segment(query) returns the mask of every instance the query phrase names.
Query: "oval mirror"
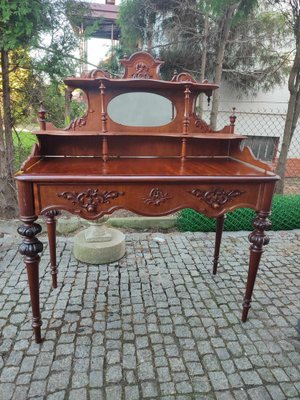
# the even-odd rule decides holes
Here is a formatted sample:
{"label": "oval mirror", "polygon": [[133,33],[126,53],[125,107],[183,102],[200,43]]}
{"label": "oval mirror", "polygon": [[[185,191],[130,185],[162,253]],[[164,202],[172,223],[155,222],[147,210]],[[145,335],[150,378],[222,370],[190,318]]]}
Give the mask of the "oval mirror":
{"label": "oval mirror", "polygon": [[119,95],[111,100],[108,105],[107,110],[109,117],[115,122],[123,125],[130,126],[148,127],[165,125],[171,122],[176,117],[176,110],[172,102],[168,99],[160,95],[146,92],[133,92],[131,93],[126,93]]}

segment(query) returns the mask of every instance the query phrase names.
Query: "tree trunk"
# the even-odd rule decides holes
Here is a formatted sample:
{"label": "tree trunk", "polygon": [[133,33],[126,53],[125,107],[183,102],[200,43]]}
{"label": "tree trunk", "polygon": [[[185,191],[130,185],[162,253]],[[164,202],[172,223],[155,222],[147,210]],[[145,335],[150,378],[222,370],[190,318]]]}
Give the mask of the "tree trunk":
{"label": "tree trunk", "polygon": [[[290,95],[287,112],[285,124],[284,132],[280,154],[278,161],[277,168],[277,173],[282,179],[277,183],[276,188],[276,193],[283,194],[284,188],[286,167],[288,154],[290,146],[297,123],[299,118],[300,110],[300,32],[295,30],[296,36],[296,41],[297,45],[296,52],[292,68],[290,74],[288,84]],[[296,26],[300,25],[300,15],[299,18],[299,22]]]}
{"label": "tree trunk", "polygon": [[[219,39],[219,43],[216,60],[215,73],[214,84],[220,85],[221,81],[223,66],[224,57],[226,45],[227,44],[230,31],[231,22],[234,14],[239,5],[239,1],[237,3],[230,5],[226,10],[222,19]],[[210,127],[215,131],[217,123],[217,118],[219,106],[220,94],[219,89],[214,91],[212,103],[212,108],[210,118]]]}
{"label": "tree trunk", "polygon": [[11,218],[17,216],[17,208],[16,193],[13,175],[14,166],[12,130],[12,122],[10,102],[9,62],[8,52],[1,48],[2,89],[3,118],[1,110],[0,111],[0,217],[5,218]]}
{"label": "tree trunk", "polygon": [[[205,75],[207,59],[207,46],[208,26],[208,17],[206,14],[204,17],[204,31],[202,47],[201,67],[200,74],[200,82],[201,82],[205,79]],[[204,105],[204,95],[205,94],[201,93],[198,98],[198,102],[199,110],[198,114],[201,119],[203,117]]]}

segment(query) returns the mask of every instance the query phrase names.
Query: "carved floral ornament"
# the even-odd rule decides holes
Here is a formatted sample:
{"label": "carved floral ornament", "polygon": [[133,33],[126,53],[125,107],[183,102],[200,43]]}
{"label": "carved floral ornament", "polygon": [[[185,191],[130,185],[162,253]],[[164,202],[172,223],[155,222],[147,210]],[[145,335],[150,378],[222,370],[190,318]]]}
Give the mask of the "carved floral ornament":
{"label": "carved floral ornament", "polygon": [[132,78],[137,79],[149,79],[153,77],[149,74],[149,66],[142,62],[138,62],[135,67],[135,71],[132,75]]}
{"label": "carved floral ornament", "polygon": [[212,207],[214,209],[218,209],[220,208],[228,202],[230,202],[244,193],[245,192],[243,192],[239,190],[232,190],[226,191],[222,188],[217,188],[209,191],[205,191],[198,189],[193,189],[190,193],[202,200]]}
{"label": "carved floral ornament", "polygon": [[110,203],[111,200],[115,199],[124,194],[124,192],[114,191],[100,191],[97,189],[87,189],[86,191],[80,192],[65,192],[57,193],[58,197],[62,197],[72,202],[72,204],[77,205],[85,210],[89,213],[93,213],[97,211],[99,204]]}
{"label": "carved floral ornament", "polygon": [[162,203],[163,203],[167,200],[172,198],[167,192],[165,193],[160,190],[158,189],[160,188],[153,188],[150,192],[148,196],[148,197],[143,199],[145,204],[153,205],[158,206]]}

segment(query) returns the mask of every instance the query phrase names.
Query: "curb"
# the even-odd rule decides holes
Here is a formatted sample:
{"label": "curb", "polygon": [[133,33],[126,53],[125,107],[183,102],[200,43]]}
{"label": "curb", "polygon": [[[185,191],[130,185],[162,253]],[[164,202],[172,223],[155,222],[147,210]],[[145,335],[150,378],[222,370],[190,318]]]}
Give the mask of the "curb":
{"label": "curb", "polygon": [[[173,216],[153,217],[142,217],[115,217],[117,218],[110,217],[107,222],[108,225],[117,228],[124,229],[145,230],[152,229],[161,230],[173,229],[176,227],[177,217]],[[66,235],[71,234],[81,228],[88,226],[88,221],[87,221],[75,216],[69,217],[60,216],[57,220],[57,233],[59,234]],[[20,224],[19,220],[16,219],[12,220],[0,220],[0,236],[4,234],[17,235],[17,228]],[[43,233],[47,232],[46,224],[43,218],[39,218],[37,222],[42,225]]]}

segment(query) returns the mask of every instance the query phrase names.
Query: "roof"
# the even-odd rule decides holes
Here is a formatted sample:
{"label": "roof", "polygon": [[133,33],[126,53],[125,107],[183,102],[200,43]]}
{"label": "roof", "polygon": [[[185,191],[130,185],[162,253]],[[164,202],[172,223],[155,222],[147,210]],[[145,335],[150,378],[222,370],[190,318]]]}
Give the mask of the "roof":
{"label": "roof", "polygon": [[116,22],[118,16],[119,8],[117,5],[111,4],[85,3],[90,10],[89,15],[83,15],[81,23],[83,24],[83,28],[93,25],[97,20],[100,21],[99,27],[91,35],[92,37],[97,38],[102,38],[111,39],[112,32],[113,30],[113,39],[118,41],[120,34],[120,29]]}

